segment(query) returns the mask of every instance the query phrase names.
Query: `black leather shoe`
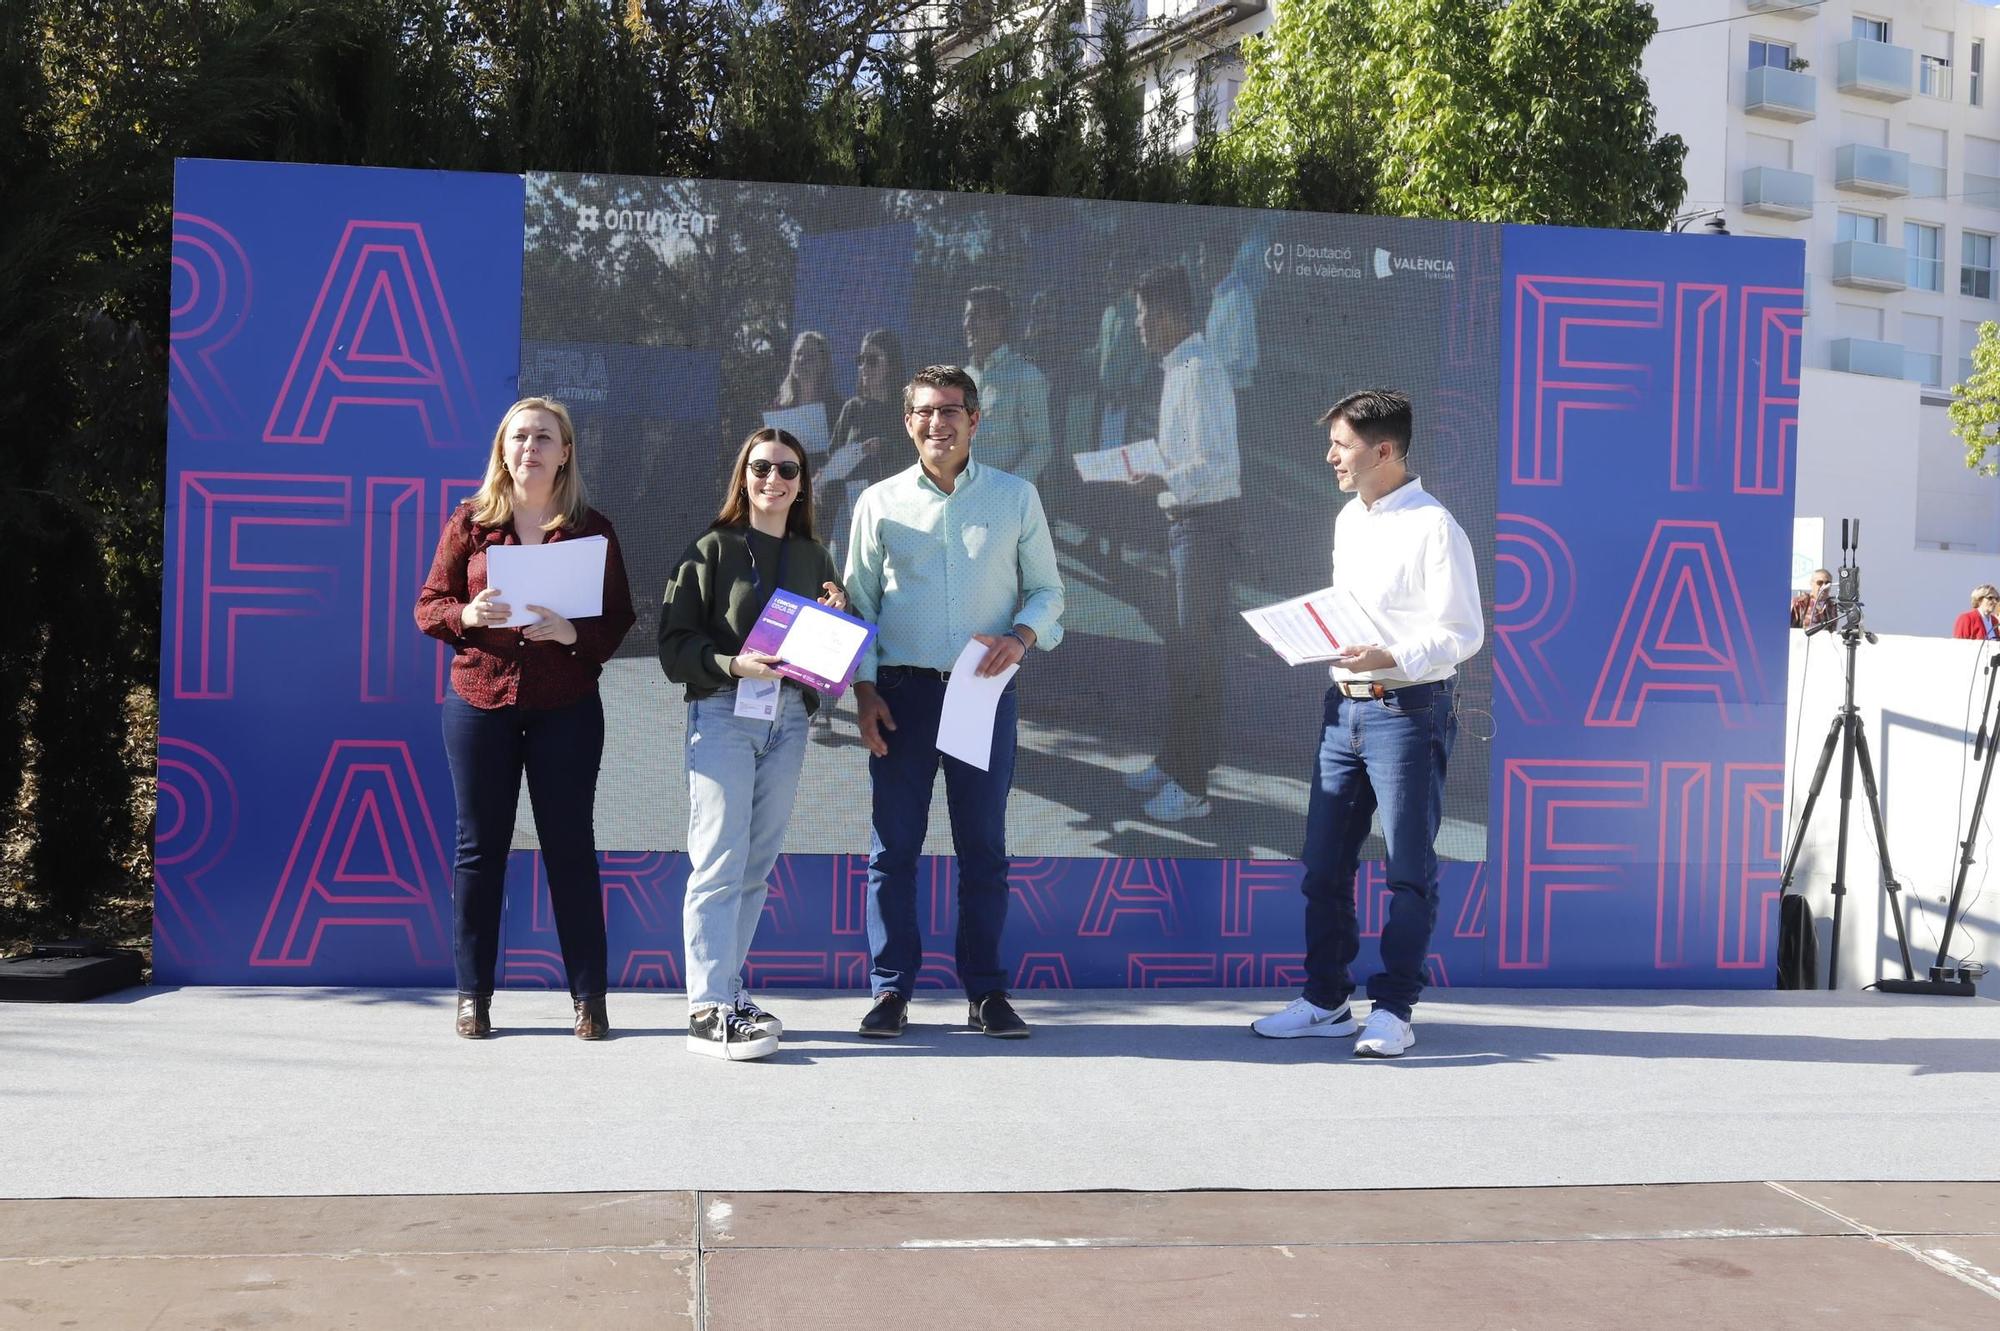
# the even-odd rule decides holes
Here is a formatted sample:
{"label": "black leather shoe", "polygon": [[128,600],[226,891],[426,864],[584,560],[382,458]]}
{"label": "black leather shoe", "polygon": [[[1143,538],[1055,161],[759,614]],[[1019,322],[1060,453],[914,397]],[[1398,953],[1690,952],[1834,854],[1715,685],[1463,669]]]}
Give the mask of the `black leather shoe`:
{"label": "black leather shoe", "polygon": [[995,990],[970,1001],[969,1006],[968,1022],[986,1036],[1007,1039],[1028,1038],[1031,1034],[1029,1025],[1013,1010],[1007,992]]}
{"label": "black leather shoe", "polygon": [[577,1038],[588,1041],[603,1040],[610,1032],[605,997],[573,1000],[575,1015],[574,1032]]}
{"label": "black leather shoe", "polygon": [[904,1033],[909,998],[894,990],[882,992],[875,1000],[874,1004],[861,1021],[858,1032],[861,1036],[876,1038],[896,1038]]}
{"label": "black leather shoe", "polygon": [[455,1030],[458,1036],[469,1039],[483,1039],[491,1036],[490,999],[460,994],[458,998]]}

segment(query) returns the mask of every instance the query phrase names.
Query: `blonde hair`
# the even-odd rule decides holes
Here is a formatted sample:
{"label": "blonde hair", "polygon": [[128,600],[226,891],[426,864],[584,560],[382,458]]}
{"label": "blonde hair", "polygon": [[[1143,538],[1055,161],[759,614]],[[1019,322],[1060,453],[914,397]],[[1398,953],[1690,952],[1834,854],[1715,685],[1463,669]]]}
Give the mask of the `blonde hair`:
{"label": "blonde hair", "polygon": [[2000,590],[1993,585],[1984,583],[1976,586],[1971,591],[1971,604],[1976,609],[1985,600],[1989,598],[2000,597]]}
{"label": "blonde hair", "polygon": [[583,526],[588,509],[577,451],[574,426],[567,408],[559,400],[543,397],[528,397],[515,402],[503,415],[495,432],[484,479],[472,502],[471,520],[484,527],[507,526],[513,518],[513,481],[504,461],[504,439],[513,416],[523,410],[540,409],[554,417],[567,453],[566,461],[558,467],[553,490],[553,511],[541,529],[546,531]]}

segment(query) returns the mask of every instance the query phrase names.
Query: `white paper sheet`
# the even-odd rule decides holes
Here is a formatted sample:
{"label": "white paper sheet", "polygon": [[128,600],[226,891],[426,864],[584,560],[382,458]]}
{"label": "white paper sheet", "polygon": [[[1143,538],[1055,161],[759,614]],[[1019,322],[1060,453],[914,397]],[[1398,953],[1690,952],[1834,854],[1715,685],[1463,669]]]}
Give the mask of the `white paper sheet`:
{"label": "white paper sheet", "polygon": [[1005,688],[1019,667],[1013,666],[988,679],[975,675],[975,670],[990,648],[972,638],[952,666],[942,707],[937,744],[939,751],[983,770],[989,770],[997,708]]}
{"label": "white paper sheet", "polygon": [[855,440],[834,451],[818,469],[815,474],[815,479],[828,484],[845,479],[864,460],[866,440]]}
{"label": "white paper sheet", "polygon": [[826,407],[819,402],[797,407],[764,411],[762,419],[766,427],[785,430],[795,436],[810,454],[823,454],[830,446],[830,428]]}
{"label": "white paper sheet", "polygon": [[1381,643],[1381,633],[1351,594],[1332,586],[1281,603],[1240,612],[1253,631],[1290,665],[1331,660],[1349,647]]}
{"label": "white paper sheet", "polygon": [[603,614],[602,600],[608,544],[603,536],[594,536],[528,545],[495,545],[487,548],[487,584],[498,589],[499,599],[511,608],[510,617],[502,627],[522,627],[538,622],[539,617],[525,608],[530,604],[541,604],[567,619],[589,618]]}
{"label": "white paper sheet", "polygon": [[735,715],[758,720],[775,720],[780,702],[782,681],[739,678],[736,689],[736,700],[733,711]]}
{"label": "white paper sheet", "polygon": [[1125,446],[1075,454],[1073,459],[1081,479],[1087,482],[1124,482],[1143,475],[1164,475],[1167,469],[1165,458],[1155,440],[1143,440]]}

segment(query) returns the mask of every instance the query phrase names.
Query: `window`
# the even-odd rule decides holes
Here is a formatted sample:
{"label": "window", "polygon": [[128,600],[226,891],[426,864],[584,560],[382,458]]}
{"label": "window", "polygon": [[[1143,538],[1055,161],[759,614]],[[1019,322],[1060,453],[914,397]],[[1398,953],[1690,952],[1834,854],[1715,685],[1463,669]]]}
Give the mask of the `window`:
{"label": "window", "polygon": [[1944,57],[1924,55],[1919,58],[1919,92],[1923,95],[1940,99],[1949,99],[1951,95],[1950,62]]}
{"label": "window", "polygon": [[1973,40],[1970,44],[1968,66],[1968,89],[1970,104],[1976,107],[1983,105],[1983,40]]}
{"label": "window", "polygon": [[1909,159],[1910,196],[1918,198],[1943,198],[1947,192],[1947,133],[1942,129],[1913,125],[1906,128],[1906,140]]}
{"label": "window", "polygon": [[1836,241],[1842,242],[1855,240],[1879,244],[1883,238],[1883,217],[1841,210],[1837,216]]}
{"label": "window", "polygon": [[1934,316],[1906,315],[1902,319],[1905,354],[1905,377],[1930,387],[1941,387],[1943,371],[1942,342],[1942,320]]}
{"label": "window", "polygon": [[1994,278],[1994,235],[1968,230],[1962,233],[1962,257],[1960,281],[1960,294],[1980,299],[1992,299],[1995,293]]}
{"label": "window", "polygon": [[1795,50],[1790,44],[1751,38],[1749,45],[1749,69],[1766,67],[1789,69]]}
{"label": "window", "polygon": [[1852,36],[1857,39],[1888,43],[1890,39],[1890,22],[1885,19],[1878,19],[1855,15],[1852,19]]}
{"label": "window", "polygon": [[1883,311],[1878,307],[1857,305],[1849,303],[1837,303],[1835,324],[1838,335],[1844,338],[1855,338],[1881,342],[1883,333]]}
{"label": "window", "polygon": [[1960,321],[1960,343],[1962,351],[1957,368],[1957,381],[1961,383],[1971,378],[1973,366],[1973,352],[1978,342],[1979,324],[1975,322]]}
{"label": "window", "polygon": [[1745,160],[1748,165],[1788,170],[1793,168],[1793,144],[1789,139],[1751,132],[1745,134]]}
{"label": "window", "polygon": [[1941,227],[1913,222],[1905,222],[1904,236],[1907,261],[1907,286],[1917,290],[1941,291]]}

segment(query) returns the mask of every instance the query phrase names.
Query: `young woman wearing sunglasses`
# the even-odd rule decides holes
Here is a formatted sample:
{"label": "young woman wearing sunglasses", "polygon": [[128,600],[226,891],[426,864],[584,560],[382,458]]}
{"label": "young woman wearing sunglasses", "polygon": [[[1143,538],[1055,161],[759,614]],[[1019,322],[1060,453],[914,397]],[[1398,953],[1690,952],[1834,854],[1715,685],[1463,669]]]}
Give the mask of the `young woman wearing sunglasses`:
{"label": "young woman wearing sunglasses", "polygon": [[[687,690],[686,765],[689,788],[689,876],[683,913],[691,1051],[731,1060],[760,1058],[775,1050],[783,1023],[753,1002],[742,985],[742,972],[796,794],[810,716],[820,706],[817,694],[773,672],[774,656],[741,652],[744,640],[778,587],[844,611],[848,606],[829,552],[815,537],[810,467],[802,444],[787,431],[766,428],[752,432],[736,454],[720,511],[708,531],[687,548],[666,589],[658,636],[659,659],[668,678]],[[775,702],[760,707],[749,681],[778,685]]]}

